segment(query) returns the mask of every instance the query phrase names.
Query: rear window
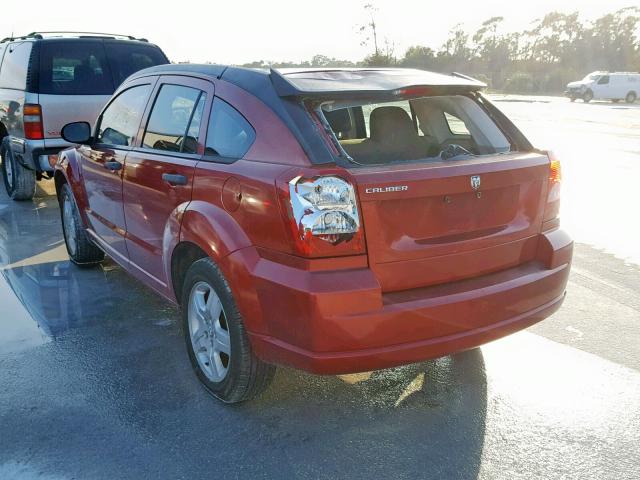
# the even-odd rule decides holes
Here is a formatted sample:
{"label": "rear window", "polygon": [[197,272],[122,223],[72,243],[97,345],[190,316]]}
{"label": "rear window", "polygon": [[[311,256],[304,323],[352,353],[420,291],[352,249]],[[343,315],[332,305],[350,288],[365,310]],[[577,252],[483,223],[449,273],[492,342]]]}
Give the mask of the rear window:
{"label": "rear window", "polygon": [[126,78],[139,70],[168,62],[161,50],[153,45],[133,42],[92,40],[75,40],[71,41],[52,41],[40,42],[39,92],[43,94],[74,95],[111,95]]}
{"label": "rear window", "polygon": [[158,47],[151,45],[137,44],[122,42],[105,42],[106,53],[110,63],[116,87],[120,85],[127,77],[136,72],[143,69],[154,66],[169,63],[162,51]]}
{"label": "rear window", "polygon": [[480,106],[471,98],[460,95],[427,97],[393,102],[375,103],[356,101],[343,101],[328,103],[321,109],[343,152],[358,164],[380,164],[424,160],[446,160],[459,157],[501,153],[510,151],[511,147],[507,138]]}
{"label": "rear window", "polygon": [[75,41],[68,41],[42,42],[40,48],[39,92],[43,94],[76,95],[109,95],[113,93],[114,89],[113,79],[106,58],[102,41]]}

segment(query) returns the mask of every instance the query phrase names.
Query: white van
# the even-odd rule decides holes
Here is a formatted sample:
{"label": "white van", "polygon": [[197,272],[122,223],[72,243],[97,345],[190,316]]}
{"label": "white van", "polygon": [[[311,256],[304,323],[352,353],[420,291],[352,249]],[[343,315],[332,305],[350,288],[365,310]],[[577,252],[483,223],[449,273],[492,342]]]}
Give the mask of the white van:
{"label": "white van", "polygon": [[583,80],[569,83],[564,94],[573,101],[580,98],[585,102],[589,102],[594,99],[599,100],[610,100],[617,102],[624,99],[628,103],[634,103],[640,94],[640,73],[626,72],[593,72],[586,76]]}

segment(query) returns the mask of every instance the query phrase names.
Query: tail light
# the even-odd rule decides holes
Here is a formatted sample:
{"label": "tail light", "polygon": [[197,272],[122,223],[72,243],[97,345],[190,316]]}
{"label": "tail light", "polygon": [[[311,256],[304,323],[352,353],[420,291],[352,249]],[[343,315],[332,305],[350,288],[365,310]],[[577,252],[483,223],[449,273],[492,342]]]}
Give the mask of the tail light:
{"label": "tail light", "polygon": [[23,118],[25,138],[35,140],[43,139],[44,138],[41,106],[37,104],[25,104],[23,108]]}
{"label": "tail light", "polygon": [[547,202],[544,214],[544,221],[551,221],[557,219],[559,215],[560,202],[561,184],[562,177],[561,172],[561,165],[560,161],[553,152],[549,151],[547,155],[550,161],[549,166],[549,171],[547,197]]}
{"label": "tail light", "polygon": [[291,215],[289,219],[297,253],[307,256],[329,256],[364,253],[363,237],[354,187],[348,181],[336,176],[323,176],[312,178],[297,176],[288,183],[288,192]]}

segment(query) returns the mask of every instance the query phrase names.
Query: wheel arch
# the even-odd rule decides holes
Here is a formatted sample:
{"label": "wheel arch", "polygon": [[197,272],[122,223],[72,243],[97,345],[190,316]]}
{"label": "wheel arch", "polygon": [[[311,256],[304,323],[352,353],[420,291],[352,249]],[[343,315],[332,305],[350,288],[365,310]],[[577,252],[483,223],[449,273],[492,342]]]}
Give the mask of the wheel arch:
{"label": "wheel arch", "polygon": [[179,240],[172,249],[170,257],[166,261],[165,267],[172,283],[171,290],[179,304],[181,302],[183,284],[188,268],[193,262],[202,258],[210,258],[217,264],[230,287],[237,305],[246,323],[247,329],[252,332],[264,332],[265,328],[259,306],[258,296],[252,273],[259,261],[259,256],[249,239],[235,219],[225,210],[210,203],[201,201],[192,201],[182,215]]}
{"label": "wheel arch", "polygon": [[54,169],[54,183],[58,200],[60,199],[61,188],[65,184],[69,184],[75,200],[80,212],[81,217],[86,226],[90,225],[86,214],[87,202],[86,191],[82,182],[80,167],[78,163],[77,154],[74,149],[70,149],[60,152],[58,161]]}

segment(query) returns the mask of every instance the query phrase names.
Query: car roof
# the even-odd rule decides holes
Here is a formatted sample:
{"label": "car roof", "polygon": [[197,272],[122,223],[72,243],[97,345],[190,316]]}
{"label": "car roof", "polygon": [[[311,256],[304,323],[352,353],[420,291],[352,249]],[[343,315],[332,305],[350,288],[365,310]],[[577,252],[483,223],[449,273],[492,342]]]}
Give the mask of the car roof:
{"label": "car roof", "polygon": [[115,41],[132,42],[150,44],[146,38],[138,38],[128,35],[92,32],[68,32],[62,31],[60,32],[33,32],[23,36],[7,37],[0,40],[0,43],[23,42],[27,41],[36,42],[44,42],[55,41],[102,40]]}
{"label": "car roof", "polygon": [[302,97],[347,95],[352,94],[395,94],[400,89],[420,87],[450,88],[471,91],[487,87],[484,83],[460,74],[449,75],[416,69],[394,68],[312,68],[260,69],[211,64],[167,64],[148,68],[135,73],[131,78],[152,75],[195,75],[227,80],[240,86],[259,97],[261,92],[256,92],[256,86],[264,87],[264,82],[269,81],[280,97],[298,96]]}

